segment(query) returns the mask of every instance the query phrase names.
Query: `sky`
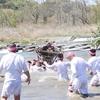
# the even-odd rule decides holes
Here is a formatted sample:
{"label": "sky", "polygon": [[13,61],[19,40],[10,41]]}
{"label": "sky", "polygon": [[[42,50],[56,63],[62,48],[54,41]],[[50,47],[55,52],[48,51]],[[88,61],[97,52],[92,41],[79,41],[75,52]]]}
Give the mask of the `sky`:
{"label": "sky", "polygon": [[88,0],[88,4],[92,5],[95,4],[94,0]]}
{"label": "sky", "polygon": [[[87,1],[89,5],[93,5],[94,4],[94,0],[85,0]],[[34,0],[37,1],[39,3],[46,1],[47,0]],[[76,0],[71,0],[74,1]]]}
{"label": "sky", "polygon": [[37,1],[39,3],[46,1],[47,0],[34,0]]}

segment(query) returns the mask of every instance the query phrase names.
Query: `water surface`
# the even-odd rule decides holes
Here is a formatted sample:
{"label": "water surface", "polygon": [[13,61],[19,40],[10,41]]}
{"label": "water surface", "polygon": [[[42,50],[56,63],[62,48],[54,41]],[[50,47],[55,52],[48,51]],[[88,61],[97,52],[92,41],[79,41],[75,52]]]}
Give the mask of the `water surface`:
{"label": "water surface", "polygon": [[[47,71],[45,72],[36,72],[30,73],[31,75],[31,84],[29,85],[23,81],[22,84],[22,89],[21,100],[83,100],[83,97],[82,99],[79,95],[75,95],[69,96],[67,94],[67,92],[69,81],[64,81],[66,80],[59,81],[57,75],[57,73],[53,71]],[[100,87],[92,87],[92,89],[89,85],[89,91],[90,97],[86,98],[88,100],[100,100]],[[35,52],[19,52],[19,54],[20,54],[24,57],[26,61],[28,60],[37,59],[37,56]],[[78,57],[82,57],[87,60],[90,58],[88,51],[75,51],[75,55],[80,56]],[[2,89],[3,84],[3,80],[5,79],[0,78],[0,94]],[[0,60],[2,56],[6,54],[7,53],[0,53]],[[88,82],[89,82],[91,78],[87,73],[88,78]],[[12,96],[7,100],[13,100],[13,96]],[[100,55],[100,51],[97,51],[97,55],[99,56]],[[70,74],[70,67],[69,69],[69,76]],[[66,53],[68,52],[64,53],[64,55],[68,54]],[[68,61],[66,60],[64,59],[64,61]]]}

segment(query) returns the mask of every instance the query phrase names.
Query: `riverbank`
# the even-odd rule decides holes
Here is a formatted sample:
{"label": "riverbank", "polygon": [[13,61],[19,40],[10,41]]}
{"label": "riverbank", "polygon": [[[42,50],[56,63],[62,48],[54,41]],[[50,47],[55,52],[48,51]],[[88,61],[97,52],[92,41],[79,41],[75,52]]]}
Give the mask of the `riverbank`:
{"label": "riverbank", "polygon": [[[97,29],[97,25],[87,25],[73,26],[59,25],[61,26],[55,25],[57,26],[53,25],[41,25],[25,24],[22,24],[18,25],[18,26],[14,28],[4,27],[0,27],[0,44],[7,44],[11,42],[19,42],[21,44],[34,43],[38,43],[45,42],[40,38],[45,38],[52,37],[50,38],[59,37],[65,37],[72,36],[74,38],[84,36],[91,36],[92,33],[91,30],[95,30]],[[60,38],[59,40],[61,40]]]}
{"label": "riverbank", "polygon": [[[56,37],[50,38],[52,37],[46,38],[40,38],[44,40],[42,41],[51,41],[54,46],[58,47],[59,50],[63,52],[70,51],[83,50],[87,50],[91,48],[91,45],[88,44],[88,39],[89,41],[90,37],[83,37],[74,39],[73,40],[71,36],[67,37]],[[34,44],[35,43],[29,44],[24,44],[16,43],[18,49],[18,53],[19,51],[26,52],[31,52],[36,51],[38,47],[40,48],[46,45],[48,43],[46,42],[42,42],[44,43],[40,43]],[[7,50],[7,44],[5,47],[1,47],[1,53],[3,49],[4,52],[5,51]]]}
{"label": "riverbank", "polygon": [[[45,45],[46,43],[46,41],[49,41],[54,42],[52,43],[56,45],[54,46],[62,47],[62,48],[67,50],[72,48],[76,47],[77,44],[76,44],[73,46],[68,46],[68,48],[63,47],[61,46],[65,46],[68,45],[70,41],[73,41],[75,42],[72,43],[76,43],[76,41],[73,40],[75,40],[79,39],[78,40],[79,44],[80,43],[79,38],[81,41],[81,43],[83,39],[85,43],[84,37],[86,39],[87,37],[92,36],[92,31],[90,30],[94,30],[94,32],[97,28],[97,26],[95,25],[73,26],[67,26],[65,25],[57,26],[39,25],[32,25],[26,24],[22,24],[16,27],[17,28],[12,28],[4,27],[0,28],[0,49],[6,49],[9,44],[9,43],[14,42],[17,44],[18,48],[18,50],[30,51],[28,52],[35,50],[33,49],[39,46]],[[84,49],[84,47],[80,47],[79,46],[78,50],[82,49]],[[90,48],[89,44],[87,47],[85,47],[86,48]],[[83,44],[80,46],[86,45],[88,44]],[[71,49],[73,50],[77,50],[78,49]]]}

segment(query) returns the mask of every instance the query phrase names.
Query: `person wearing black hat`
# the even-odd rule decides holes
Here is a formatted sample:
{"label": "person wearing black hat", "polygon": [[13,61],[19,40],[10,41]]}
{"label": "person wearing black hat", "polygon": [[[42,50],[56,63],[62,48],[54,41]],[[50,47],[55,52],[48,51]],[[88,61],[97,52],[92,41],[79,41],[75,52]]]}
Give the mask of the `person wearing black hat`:
{"label": "person wearing black hat", "polygon": [[91,75],[93,76],[90,82],[90,85],[93,86],[97,86],[100,79],[100,58],[96,56],[96,49],[91,49],[90,48],[89,53],[91,57],[88,61],[88,62],[92,67],[92,71]]}
{"label": "person wearing black hat", "polygon": [[22,70],[23,70],[27,77],[26,83],[27,82],[29,85],[30,83],[30,75],[26,65],[26,63],[24,59],[21,55],[17,54],[16,51],[17,49],[16,44],[13,43],[9,45],[8,48],[9,53],[3,56],[0,62],[0,74],[2,70],[5,69],[5,79],[1,95],[1,100],[7,100],[7,99],[10,95],[14,95],[14,100],[20,100],[21,88],[21,80]]}
{"label": "person wearing black hat", "polygon": [[64,79],[69,80],[68,71],[69,70],[67,70],[70,65],[70,63],[68,62],[63,62],[63,54],[58,54],[58,61],[54,63],[51,65],[49,65],[45,60],[44,63],[46,66],[47,67],[49,68],[57,71],[59,80],[60,80]]}

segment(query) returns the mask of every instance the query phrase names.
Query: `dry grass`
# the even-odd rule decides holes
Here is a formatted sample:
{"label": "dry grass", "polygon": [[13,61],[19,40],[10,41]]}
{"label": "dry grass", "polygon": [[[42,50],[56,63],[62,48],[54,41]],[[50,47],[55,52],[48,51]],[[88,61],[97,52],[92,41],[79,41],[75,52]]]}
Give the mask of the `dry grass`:
{"label": "dry grass", "polygon": [[74,37],[83,36],[90,36],[92,34],[91,31],[91,30],[95,30],[97,29],[97,25],[87,25],[81,26],[83,25],[79,26],[69,26],[63,25],[59,26],[55,25],[39,25],[25,24],[21,24],[16,28],[10,28],[6,27],[4,28],[0,28],[0,41],[3,42],[12,42],[16,41],[17,42],[26,41],[31,42],[37,39],[38,38],[43,37],[58,36],[76,36]]}

